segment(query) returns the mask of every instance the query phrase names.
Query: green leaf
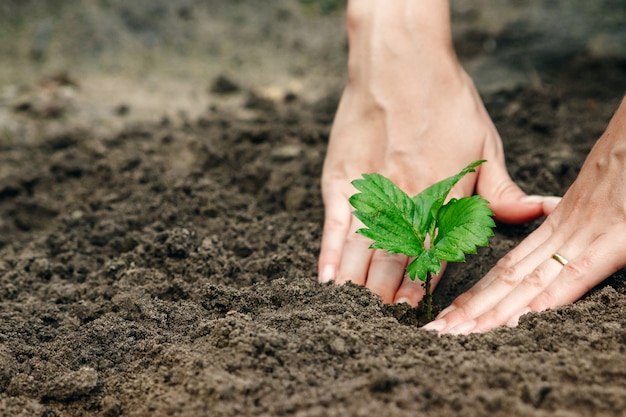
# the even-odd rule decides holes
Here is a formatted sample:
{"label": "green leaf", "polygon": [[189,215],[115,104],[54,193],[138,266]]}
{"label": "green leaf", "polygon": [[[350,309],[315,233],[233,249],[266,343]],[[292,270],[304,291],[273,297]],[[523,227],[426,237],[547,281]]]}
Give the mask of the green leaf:
{"label": "green leaf", "polygon": [[[488,238],[493,235],[492,229],[495,225],[487,201],[478,196],[453,199],[444,204],[450,191],[458,181],[486,161],[480,160],[470,164],[458,174],[437,183],[411,198],[391,181],[380,174],[363,174],[363,178],[352,182],[359,192],[350,197],[350,202],[355,209],[354,214],[366,226],[356,232],[373,240],[371,248],[386,250],[391,253],[401,253],[414,258],[407,267],[406,271],[410,278],[426,281],[429,273],[438,274],[441,269],[441,261],[457,262],[464,261],[466,253],[476,253],[476,247],[489,245]],[[425,248],[426,236],[431,236],[431,248]]]}
{"label": "green leaf", "polygon": [[487,206],[488,202],[479,196],[473,196],[459,199],[453,199],[441,208],[437,217],[438,231],[433,245],[438,259],[453,262],[461,262],[465,260],[465,254],[475,254],[477,246],[485,246],[489,244],[488,238],[493,235],[492,229],[495,225],[491,209]]}
{"label": "green leaf", "polygon": [[352,196],[349,201],[355,209],[354,214],[367,228],[360,229],[356,232],[374,240],[370,248],[384,249],[391,253],[401,253],[411,256],[416,256],[424,251],[423,243],[425,238],[419,235],[412,223],[415,216],[415,205],[412,199],[391,181],[380,174],[363,174],[363,179],[356,180],[351,183],[361,192]]}
{"label": "green leaf", "polygon": [[441,265],[434,249],[430,249],[424,251],[424,252],[411,261],[407,267],[406,272],[413,281],[418,277],[421,281],[425,281],[429,272],[436,274],[440,273]]}
{"label": "green leaf", "polygon": [[478,160],[471,163],[457,174],[432,185],[424,190],[413,198],[416,208],[415,212],[417,216],[413,221],[413,224],[416,224],[421,235],[426,236],[427,234],[432,236],[435,228],[435,221],[438,211],[442,206],[447,196],[451,190],[466,174],[474,172],[476,168],[487,160]]}

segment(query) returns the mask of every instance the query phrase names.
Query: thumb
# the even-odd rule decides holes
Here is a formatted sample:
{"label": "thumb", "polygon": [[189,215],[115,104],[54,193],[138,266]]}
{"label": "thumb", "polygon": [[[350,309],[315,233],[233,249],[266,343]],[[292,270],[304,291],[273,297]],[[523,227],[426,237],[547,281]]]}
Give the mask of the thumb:
{"label": "thumb", "polygon": [[546,214],[544,208],[544,198],[539,196],[529,196],[523,191],[513,182],[508,173],[503,161],[490,161],[481,166],[476,188],[477,193],[490,202],[489,206],[493,210],[495,218],[500,221],[507,223],[523,223]]}

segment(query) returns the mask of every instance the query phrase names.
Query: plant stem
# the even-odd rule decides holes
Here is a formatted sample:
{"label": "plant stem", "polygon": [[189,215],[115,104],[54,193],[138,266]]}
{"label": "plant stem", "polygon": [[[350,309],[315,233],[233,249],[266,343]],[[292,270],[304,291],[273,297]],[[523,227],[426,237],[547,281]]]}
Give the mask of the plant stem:
{"label": "plant stem", "polygon": [[433,319],[432,314],[432,301],[431,284],[432,274],[428,273],[424,284],[425,292],[424,298],[425,302],[426,317],[429,322]]}

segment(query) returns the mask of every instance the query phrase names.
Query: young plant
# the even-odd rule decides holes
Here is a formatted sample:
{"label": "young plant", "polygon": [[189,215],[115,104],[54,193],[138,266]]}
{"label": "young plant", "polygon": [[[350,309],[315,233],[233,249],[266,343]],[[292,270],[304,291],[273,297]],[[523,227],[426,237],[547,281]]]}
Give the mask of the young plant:
{"label": "young plant", "polygon": [[432,320],[432,307],[431,278],[440,272],[441,261],[454,262],[465,262],[465,254],[476,254],[476,246],[487,246],[489,237],[493,236],[492,229],[495,225],[491,209],[487,206],[488,202],[477,195],[450,200],[444,204],[447,196],[456,183],[468,173],[475,172],[475,168],[487,161],[479,160],[469,165],[456,175],[438,182],[411,198],[390,180],[379,174],[363,174],[363,179],[355,179],[352,183],[359,192],[350,197],[349,202],[355,209],[354,214],[367,228],[358,229],[358,233],[373,240],[370,249],[382,249],[393,254],[403,254],[412,258],[406,269],[406,273],[413,280],[419,278],[423,283],[425,290],[424,300],[427,319]]}

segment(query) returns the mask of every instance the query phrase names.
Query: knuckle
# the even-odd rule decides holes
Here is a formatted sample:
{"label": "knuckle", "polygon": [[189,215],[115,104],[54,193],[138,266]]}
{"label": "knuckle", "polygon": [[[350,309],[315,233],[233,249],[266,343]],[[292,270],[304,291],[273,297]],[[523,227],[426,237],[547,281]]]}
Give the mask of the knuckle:
{"label": "knuckle", "polygon": [[460,308],[472,299],[474,295],[473,296],[472,290],[470,290],[458,296],[454,301],[452,305],[454,305],[457,309]]}
{"label": "knuckle", "polygon": [[571,261],[563,267],[563,272],[567,274],[571,279],[576,280],[581,278],[585,276],[585,272],[590,265],[590,262],[584,258],[575,261]]}
{"label": "knuckle", "polygon": [[544,288],[546,284],[547,278],[547,274],[541,269],[537,268],[523,278],[522,284],[534,288]]}
{"label": "knuckle", "polygon": [[498,260],[495,266],[495,268],[504,269],[512,268],[517,262],[517,258],[513,256],[513,252],[508,252],[508,253]]}
{"label": "knuckle", "polygon": [[464,304],[459,304],[455,301],[453,304],[456,308],[445,316],[446,321],[451,324],[454,323],[460,323],[467,320],[475,317],[474,310],[471,305],[466,303]]}
{"label": "knuckle", "polygon": [[572,286],[579,288],[579,291],[586,293],[590,291],[594,287],[593,280],[590,280],[588,272],[591,265],[592,264],[591,259],[582,257],[580,260],[573,261],[564,266],[564,272],[567,274],[568,280]]}
{"label": "knuckle", "polygon": [[556,305],[555,301],[555,297],[553,293],[547,289],[536,296],[534,300],[530,304],[529,306],[532,311],[543,311],[552,308]]}
{"label": "knuckle", "polygon": [[519,190],[516,184],[512,182],[507,178],[502,180],[497,184],[495,188],[494,193],[495,198],[492,197],[492,201],[503,199],[508,195],[515,195]]}
{"label": "knuckle", "polygon": [[517,276],[517,268],[506,262],[500,263],[505,260],[503,259],[496,264],[494,268],[494,272],[496,273],[496,279],[502,283],[508,286],[514,286],[519,283],[519,279]]}
{"label": "knuckle", "polygon": [[333,231],[342,230],[346,229],[347,225],[347,224],[344,220],[334,217],[327,217],[324,222],[324,231],[326,232]]}
{"label": "knuckle", "polygon": [[496,306],[490,310],[480,315],[476,320],[477,323],[476,328],[490,328],[494,326],[494,325],[498,325],[503,324],[504,320],[504,315],[502,311]]}

